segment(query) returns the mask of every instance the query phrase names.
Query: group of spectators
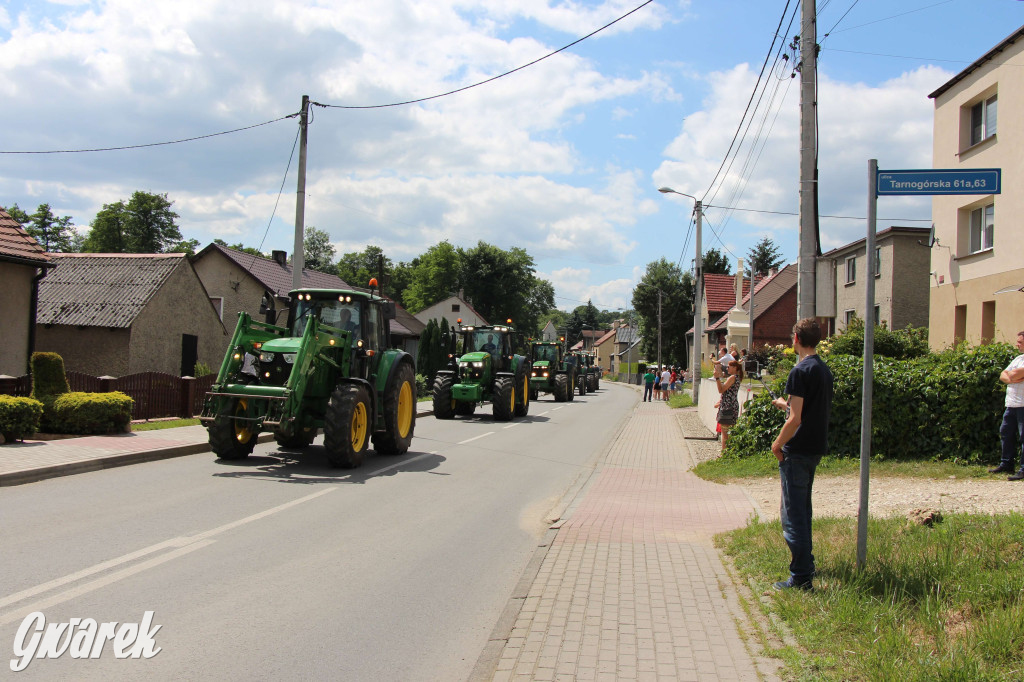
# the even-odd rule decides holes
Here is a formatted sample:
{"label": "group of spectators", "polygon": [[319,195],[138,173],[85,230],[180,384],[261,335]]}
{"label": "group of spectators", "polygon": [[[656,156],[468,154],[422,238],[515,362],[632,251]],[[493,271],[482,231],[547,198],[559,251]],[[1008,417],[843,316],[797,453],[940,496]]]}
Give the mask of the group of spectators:
{"label": "group of spectators", "polygon": [[686,373],[681,368],[674,366],[664,366],[660,367],[649,367],[643,377],[644,383],[643,401],[661,400],[666,401],[682,388],[682,384],[686,377]]}

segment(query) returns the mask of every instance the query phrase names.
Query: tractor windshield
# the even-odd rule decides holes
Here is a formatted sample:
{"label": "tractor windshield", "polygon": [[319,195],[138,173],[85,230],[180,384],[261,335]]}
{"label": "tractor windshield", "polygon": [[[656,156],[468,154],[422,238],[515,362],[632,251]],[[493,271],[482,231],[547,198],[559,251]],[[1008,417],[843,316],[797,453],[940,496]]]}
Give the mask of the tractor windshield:
{"label": "tractor windshield", "polygon": [[544,361],[557,362],[557,347],[553,346],[537,346],[535,349],[535,360]]}
{"label": "tractor windshield", "polygon": [[360,303],[359,299],[344,301],[337,298],[304,300],[299,296],[293,326],[293,336],[302,336],[307,325],[310,315],[316,315],[322,324],[352,333],[358,339],[360,335]]}
{"label": "tractor windshield", "polygon": [[466,352],[482,351],[487,352],[495,356],[501,352],[501,340],[499,335],[491,330],[479,330],[471,333],[467,339],[467,345]]}

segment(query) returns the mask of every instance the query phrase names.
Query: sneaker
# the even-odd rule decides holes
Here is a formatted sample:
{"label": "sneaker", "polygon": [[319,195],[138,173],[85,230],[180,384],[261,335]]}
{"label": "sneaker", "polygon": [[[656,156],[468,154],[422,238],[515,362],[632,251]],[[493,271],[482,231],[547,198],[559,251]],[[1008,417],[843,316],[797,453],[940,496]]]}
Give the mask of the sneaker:
{"label": "sneaker", "polygon": [[1014,469],[1012,465],[1009,465],[1005,463],[1001,463],[996,467],[988,470],[989,474],[1008,473],[1013,473]]}
{"label": "sneaker", "polygon": [[801,583],[795,582],[792,577],[785,581],[781,581],[774,583],[774,589],[781,591],[794,588],[803,591],[813,591],[813,585],[809,582]]}
{"label": "sneaker", "polygon": [[1015,481],[1024,480],[1024,466],[1013,475],[1008,477],[1007,481]]}

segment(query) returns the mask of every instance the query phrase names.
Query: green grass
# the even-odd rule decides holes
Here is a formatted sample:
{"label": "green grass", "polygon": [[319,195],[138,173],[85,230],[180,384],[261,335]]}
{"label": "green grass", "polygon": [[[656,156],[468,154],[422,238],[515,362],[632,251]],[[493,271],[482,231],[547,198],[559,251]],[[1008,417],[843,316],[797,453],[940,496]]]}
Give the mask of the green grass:
{"label": "green grass", "polygon": [[[990,465],[966,464],[948,461],[875,459],[870,464],[870,476],[946,479],[951,477],[988,479],[992,476],[987,471]],[[727,454],[720,458],[700,463],[694,469],[694,473],[706,480],[717,482],[726,482],[746,478],[778,474],[778,462],[771,452],[751,457],[738,457]],[[858,458],[841,458],[825,456],[816,470],[816,475],[859,475],[860,463]]]}
{"label": "green grass", "polygon": [[813,535],[818,574],[814,593],[776,592],[768,586],[787,575],[789,555],[778,523],[756,523],[715,538],[719,546],[733,558],[738,571],[757,589],[766,589],[767,599],[760,601],[760,608],[775,613],[797,640],[798,646],[777,645],[772,652],[788,666],[786,678],[816,680],[1024,680],[1024,515],[981,516],[952,514],[933,527],[911,525],[901,518],[869,521],[867,561],[864,570],[856,569],[856,519],[815,519]]}
{"label": "green grass", "polygon": [[141,431],[156,430],[197,425],[201,423],[197,417],[192,419],[179,419],[132,423],[131,428],[132,431]]}
{"label": "green grass", "polygon": [[684,392],[674,394],[668,399],[668,406],[671,408],[677,408],[692,407],[694,404],[690,395]]}

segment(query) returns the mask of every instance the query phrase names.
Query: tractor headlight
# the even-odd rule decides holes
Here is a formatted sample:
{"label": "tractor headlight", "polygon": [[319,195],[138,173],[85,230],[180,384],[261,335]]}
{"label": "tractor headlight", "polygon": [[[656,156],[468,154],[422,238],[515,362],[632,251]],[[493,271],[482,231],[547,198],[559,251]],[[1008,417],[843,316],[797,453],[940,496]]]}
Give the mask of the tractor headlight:
{"label": "tractor headlight", "polygon": [[283,359],[286,364],[293,364],[295,360],[296,354],[294,353],[284,353],[282,355]]}
{"label": "tractor headlight", "polygon": [[274,361],[274,353],[270,352],[260,352],[259,358],[261,362],[269,363]]}
{"label": "tractor headlight", "polygon": [[546,378],[547,377],[549,376],[549,372],[545,371],[546,372],[543,372],[542,376]]}
{"label": "tractor headlight", "polygon": [[471,363],[471,366],[475,368],[483,368],[484,366],[484,362],[482,361],[476,361]]}

